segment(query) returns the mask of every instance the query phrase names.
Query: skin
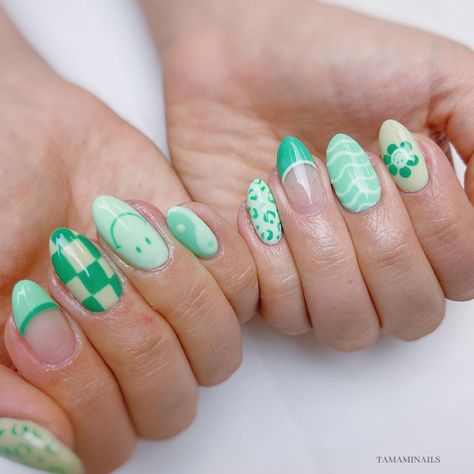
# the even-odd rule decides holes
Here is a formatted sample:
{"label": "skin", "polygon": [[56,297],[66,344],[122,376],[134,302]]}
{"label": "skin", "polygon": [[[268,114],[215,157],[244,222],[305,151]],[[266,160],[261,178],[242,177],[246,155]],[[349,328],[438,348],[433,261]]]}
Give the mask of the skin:
{"label": "skin", "polygon": [[[415,29],[375,19],[342,8],[320,4],[312,0],[242,1],[219,2],[214,0],[178,2],[142,0],[163,62],[169,143],[174,165],[192,198],[215,205],[231,223],[252,178],[267,178],[275,164],[276,151],[283,136],[295,135],[306,143],[314,155],[324,158],[327,143],[334,134],[342,131],[354,137],[365,149],[378,154],[378,130],[385,119],[394,118],[419,135],[432,174],[427,189],[412,195],[397,192],[382,167],[376,165],[386,193],[394,199],[385,199],[376,213],[353,217],[338,206],[340,217],[326,215],[323,223],[332,222],[330,243],[336,255],[324,256],[313,244],[322,230],[315,218],[291,220],[291,212],[280,197],[280,206],[287,239],[275,249],[264,248],[252,236],[242,207],[239,213],[239,229],[252,250],[257,266],[261,290],[260,312],[278,329],[290,335],[310,330],[306,321],[307,311],[316,324],[314,330],[333,347],[346,350],[367,346],[377,338],[370,323],[375,307],[381,323],[397,336],[411,341],[432,331],[439,323],[445,310],[442,295],[455,300],[470,300],[474,295],[474,255],[465,236],[474,231],[472,203],[474,197],[473,156],[474,55],[466,46]],[[466,192],[462,190],[443,152],[424,136],[434,136],[445,151],[448,138],[467,163]],[[309,245],[326,263],[324,267],[332,277],[332,284],[312,272],[301,250]],[[329,316],[335,309],[327,295],[335,292],[348,292],[345,310],[336,305],[341,321]],[[366,317],[355,317],[350,301],[357,301]],[[341,271],[347,272],[350,285],[340,285]],[[327,288],[323,298],[316,298],[315,288]],[[381,279],[390,278],[390,288],[382,288]],[[274,190],[278,188],[278,177],[271,175]],[[158,22],[165,14],[169,20],[165,26]],[[412,260],[416,272],[408,272]],[[285,276],[278,281],[274,272]]]}
{"label": "skin", "polygon": [[[78,453],[90,473],[110,472],[125,461],[132,451],[137,436],[158,440],[175,435],[191,423],[196,413],[198,384],[213,385],[228,378],[242,361],[239,319],[245,321],[254,314],[258,296],[256,272],[250,252],[237,232],[206,206],[194,204],[219,239],[219,251],[215,258],[201,261],[175,239],[166,228],[164,217],[153,204],[164,210],[173,205],[188,201],[189,197],[177,176],[157,148],[140,133],[116,115],[95,97],[59,78],[29,47],[0,11],[0,57],[4,66],[0,75],[0,105],[3,111],[0,121],[0,170],[9,170],[0,176],[0,219],[5,231],[0,246],[2,269],[0,277],[0,363],[0,383],[3,393],[0,416],[31,419],[50,429]],[[67,226],[92,238],[96,233],[91,214],[92,200],[100,194],[140,198],[152,204],[140,203],[140,209],[166,237],[172,258],[158,271],[147,275],[124,265],[102,241],[102,249],[125,273],[121,276],[124,292],[120,302],[100,315],[87,313],[52,272],[48,250],[49,234],[57,227]],[[11,290],[15,282],[27,277],[48,288],[61,307],[79,343],[74,354],[57,366],[47,366],[32,352],[10,317]],[[219,285],[229,272],[233,260],[241,262],[241,275],[227,280],[222,291]],[[31,400],[23,407],[14,400]],[[31,77],[35,78],[35,88],[31,88]]]}

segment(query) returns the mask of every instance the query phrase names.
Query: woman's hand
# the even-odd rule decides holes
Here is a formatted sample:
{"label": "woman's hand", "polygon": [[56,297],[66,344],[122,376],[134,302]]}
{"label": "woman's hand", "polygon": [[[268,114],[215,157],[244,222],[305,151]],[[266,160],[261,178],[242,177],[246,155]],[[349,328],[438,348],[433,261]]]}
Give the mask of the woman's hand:
{"label": "woman's hand", "polygon": [[[249,182],[256,178],[266,179],[274,165],[278,144],[285,135],[294,135],[304,141],[314,155],[324,157],[329,139],[338,132],[350,133],[366,150],[379,153],[378,132],[383,120],[394,117],[414,132],[433,136],[445,147],[444,135],[448,137],[468,164],[465,192],[474,201],[473,163],[474,145],[474,53],[463,46],[440,37],[309,0],[243,1],[220,2],[212,0],[174,4],[143,0],[163,61],[169,144],[175,167],[192,197],[216,207],[232,222]],[[443,294],[454,300],[467,300],[474,296],[474,254],[468,243],[474,228],[472,208],[442,152],[430,142],[419,138],[428,157],[429,186],[419,193],[398,192],[380,163],[375,163],[382,187],[382,201],[373,211],[358,215],[339,208],[329,187],[323,165],[319,165],[327,199],[325,210],[318,216],[301,217],[283,197],[280,180],[274,172],[269,181],[281,212],[286,238],[281,245],[254,252],[259,272],[262,314],[285,333],[305,332],[312,322],[315,331],[332,346],[346,350],[367,346],[378,337],[378,317],[392,333],[405,339],[415,339],[437,327],[444,313]],[[255,249],[250,232],[244,232],[251,249]],[[241,231],[245,220],[240,214]]]}
{"label": "woman's hand", "polygon": [[[241,362],[240,322],[253,316],[258,295],[255,267],[250,252],[236,230],[204,205],[192,203],[173,208],[165,217],[155,206],[165,210],[176,203],[188,200],[188,195],[166,160],[152,143],[93,96],[57,77],[20,38],[5,17],[0,15],[0,54],[3,63],[0,78],[0,220],[2,224],[0,290],[0,321],[5,340],[0,346],[2,364],[16,368],[0,367],[0,455],[54,472],[79,472],[81,465],[69,448],[77,452],[88,473],[109,472],[128,458],[137,436],[158,440],[174,435],[189,425],[195,415],[198,385],[212,385],[225,380]],[[96,196],[105,194],[147,200],[127,203],[105,195],[96,201],[92,220],[92,204]],[[12,288],[21,279],[13,294],[13,318],[9,319]],[[53,299],[31,280],[50,290]],[[21,433],[35,431],[35,439]]]}

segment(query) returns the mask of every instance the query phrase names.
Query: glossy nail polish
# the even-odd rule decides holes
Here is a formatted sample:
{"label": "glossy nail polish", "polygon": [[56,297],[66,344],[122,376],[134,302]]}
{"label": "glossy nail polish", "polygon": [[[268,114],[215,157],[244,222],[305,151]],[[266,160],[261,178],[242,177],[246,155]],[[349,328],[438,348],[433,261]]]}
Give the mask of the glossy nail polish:
{"label": "glossy nail polish", "polygon": [[33,351],[44,364],[56,365],[64,362],[72,355],[76,347],[76,339],[69,325],[58,306],[44,290],[35,282],[28,280],[22,280],[15,285],[12,296],[12,307],[14,320],[19,332],[25,339]]}
{"label": "glossy nail polish", "polygon": [[188,208],[176,206],[169,209],[167,213],[167,224],[173,235],[186,247],[196,255],[203,258],[207,258],[215,256],[218,250],[218,243],[215,235],[203,220]]}
{"label": "glossy nail polish", "polygon": [[428,173],[424,157],[414,136],[401,124],[394,120],[387,120],[382,125],[379,134],[379,143],[381,156],[388,170],[399,189],[405,192],[415,192],[424,188],[428,182]]}
{"label": "glossy nail polish", "polygon": [[249,186],[247,194],[247,207],[250,218],[258,236],[265,244],[272,245],[277,244],[281,239],[281,223],[277,208],[272,194],[266,183],[260,179],[255,179]]}
{"label": "glossy nail polish", "polygon": [[60,441],[50,432],[39,425],[31,421],[0,417],[0,456],[7,458],[15,462],[29,466],[33,468],[52,473],[75,474],[82,474],[84,471],[82,464],[78,457],[65,445]]}
{"label": "glossy nail polish", "polygon": [[379,202],[381,195],[381,187],[376,173],[367,155],[357,142],[349,136],[344,134],[337,134],[332,138],[327,147],[326,160],[326,165],[332,185],[337,196],[343,207],[352,212],[356,213],[364,211],[374,206]]}
{"label": "glossy nail polish", "polygon": [[76,299],[88,310],[92,312],[100,312],[105,311],[117,303],[122,294],[122,286],[120,280],[98,249],[90,240],[70,229],[58,228],[51,234],[49,246],[53,266],[58,276]]}
{"label": "glossy nail polish", "polygon": [[304,144],[295,137],[288,136],[284,138],[279,147],[277,155],[277,167],[282,184],[290,203],[295,211],[301,214],[311,214],[319,211],[324,206],[324,196],[318,173],[317,167],[311,154]]}
{"label": "glossy nail polish", "polygon": [[153,226],[136,210],[125,202],[111,196],[99,196],[93,203],[93,216],[98,232],[111,248],[117,254],[128,264],[138,269],[149,270],[157,268],[166,263],[169,257],[169,250],[163,239]]}

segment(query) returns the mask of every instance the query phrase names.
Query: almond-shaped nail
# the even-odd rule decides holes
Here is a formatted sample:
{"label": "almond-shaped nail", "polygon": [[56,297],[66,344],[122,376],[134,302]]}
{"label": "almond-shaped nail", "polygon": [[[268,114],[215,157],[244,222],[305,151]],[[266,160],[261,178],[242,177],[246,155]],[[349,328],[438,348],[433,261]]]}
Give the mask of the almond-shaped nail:
{"label": "almond-shaped nail", "polygon": [[294,137],[289,136],[284,138],[279,147],[277,155],[277,167],[282,184],[290,203],[295,211],[301,214],[311,214],[320,210],[324,204],[324,196],[316,165],[311,154],[303,142]]}
{"label": "almond-shaped nail", "polygon": [[15,285],[12,296],[12,307],[14,320],[19,332],[25,339],[32,350],[43,363],[50,365],[56,365],[64,362],[72,355],[76,348],[76,339],[72,330],[57,304],[51,298],[38,284],[29,280],[22,280]]}
{"label": "almond-shaped nail", "polygon": [[399,189],[405,192],[415,192],[421,190],[427,185],[429,177],[425,160],[423,155],[414,136],[408,130],[405,126],[394,120],[390,119],[385,121],[382,125],[379,134],[379,143],[381,156],[388,170]]}
{"label": "almond-shaped nail", "polygon": [[52,263],[57,275],[75,298],[88,310],[92,312],[100,312],[105,311],[117,303],[123,293],[121,283],[119,278],[94,244],[84,236],[70,229],[58,228],[51,234],[49,246]]}
{"label": "almond-shaped nail", "polygon": [[13,461],[33,468],[52,473],[75,474],[82,474],[84,470],[81,462],[74,452],[60,441],[49,431],[32,421],[16,419],[5,417],[0,417],[0,456],[4,457]]}
{"label": "almond-shaped nail", "polygon": [[216,236],[209,227],[202,219],[189,209],[181,206],[176,206],[169,209],[166,216],[168,226],[174,236],[186,247],[199,257],[204,258],[209,258],[215,256],[218,250],[218,244]]}
{"label": "almond-shaped nail", "polygon": [[282,236],[281,232],[282,228],[279,215],[273,195],[267,184],[262,179],[254,179],[249,187],[247,194],[247,209],[254,228],[261,241],[268,245],[273,245],[279,243]]}
{"label": "almond-shaped nail", "polygon": [[124,201],[110,196],[99,196],[93,203],[93,216],[98,232],[111,248],[116,253],[128,264],[138,269],[149,270],[157,268],[166,263],[169,257],[169,249],[161,236],[153,226],[135,209]]}
{"label": "almond-shaped nail", "polygon": [[332,138],[327,147],[326,160],[326,165],[331,183],[338,198],[342,205],[348,210],[355,213],[361,212],[374,206],[379,202],[381,195],[381,187],[376,173],[367,155],[360,145],[350,136],[343,134],[337,134]]}

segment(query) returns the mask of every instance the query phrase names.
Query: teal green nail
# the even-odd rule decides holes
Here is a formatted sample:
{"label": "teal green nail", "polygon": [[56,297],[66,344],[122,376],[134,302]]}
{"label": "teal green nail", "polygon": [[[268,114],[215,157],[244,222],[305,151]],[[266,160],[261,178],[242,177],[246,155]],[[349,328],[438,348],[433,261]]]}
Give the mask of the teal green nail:
{"label": "teal green nail", "polygon": [[14,286],[12,297],[12,310],[15,323],[21,335],[24,335],[29,322],[36,316],[48,309],[59,307],[44,290],[39,285],[32,281],[28,280],[21,280]]}
{"label": "teal green nail", "polygon": [[381,195],[381,187],[376,173],[366,153],[356,141],[349,136],[344,134],[337,134],[332,138],[327,147],[326,160],[326,165],[332,185],[342,205],[348,210],[355,213],[364,211],[374,206],[379,202]]}
{"label": "teal green nail", "polygon": [[167,213],[167,223],[169,228],[175,237],[186,247],[196,255],[203,258],[207,258],[215,256],[218,250],[218,243],[215,235],[203,220],[190,210],[184,207],[176,206],[169,209]]}
{"label": "teal green nail", "polygon": [[110,196],[99,196],[93,203],[93,216],[98,232],[111,248],[127,263],[136,268],[146,270],[158,268],[168,261],[169,255],[169,250],[163,239],[153,226],[135,209],[124,201]]}
{"label": "teal green nail", "polygon": [[267,245],[273,245],[279,243],[282,237],[282,227],[275,201],[270,189],[264,181],[260,179],[254,179],[249,187],[247,194],[247,207],[249,215],[255,230],[260,239]]}
{"label": "teal green nail", "polygon": [[82,464],[78,457],[65,445],[60,441],[50,432],[32,421],[0,417],[0,455],[15,462],[47,472],[53,473],[70,474],[82,474],[84,471]]}
{"label": "teal green nail", "polygon": [[303,164],[306,164],[316,169],[316,166],[313,157],[305,145],[298,139],[291,136],[286,136],[279,145],[277,156],[277,167],[282,184],[284,183],[289,172],[294,168]]}

